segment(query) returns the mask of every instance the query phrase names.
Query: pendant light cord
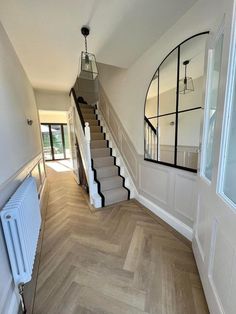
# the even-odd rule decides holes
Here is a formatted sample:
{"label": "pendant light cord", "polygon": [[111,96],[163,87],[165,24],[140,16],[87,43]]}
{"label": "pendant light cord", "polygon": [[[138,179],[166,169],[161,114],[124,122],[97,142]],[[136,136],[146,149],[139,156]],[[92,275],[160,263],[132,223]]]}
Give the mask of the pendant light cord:
{"label": "pendant light cord", "polygon": [[83,36],[85,37],[85,51],[87,55],[87,36]]}

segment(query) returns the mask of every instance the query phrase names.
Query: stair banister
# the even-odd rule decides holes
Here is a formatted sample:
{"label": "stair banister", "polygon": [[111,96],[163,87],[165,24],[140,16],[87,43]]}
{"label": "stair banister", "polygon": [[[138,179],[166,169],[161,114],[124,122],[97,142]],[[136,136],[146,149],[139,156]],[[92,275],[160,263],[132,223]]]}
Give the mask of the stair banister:
{"label": "stair banister", "polygon": [[75,88],[72,88],[69,95],[71,96],[72,93],[74,100],[78,114],[79,114],[80,120],[83,127],[85,126],[85,122],[83,118],[82,112],[81,112],[79,103],[77,99],[76,93],[74,89]]}
{"label": "stair banister", "polygon": [[86,142],[87,157],[88,171],[88,177],[89,187],[90,203],[93,204],[93,200],[92,196],[94,192],[93,189],[94,176],[91,164],[91,147],[90,149],[91,134],[89,124],[88,122],[85,122],[85,127],[84,127]]}
{"label": "stair banister", "polygon": [[101,206],[97,197],[97,185],[94,180],[94,176],[91,163],[91,150],[90,146],[91,136],[90,127],[88,122],[84,121],[74,89],[72,89],[70,94],[71,98],[71,104],[74,109],[74,128],[77,139],[79,144],[81,156],[86,176],[89,187],[89,191],[90,203],[96,207],[101,207]]}
{"label": "stair banister", "polygon": [[146,116],[145,117],[145,154],[146,158],[156,160],[157,154],[157,131],[155,128]]}

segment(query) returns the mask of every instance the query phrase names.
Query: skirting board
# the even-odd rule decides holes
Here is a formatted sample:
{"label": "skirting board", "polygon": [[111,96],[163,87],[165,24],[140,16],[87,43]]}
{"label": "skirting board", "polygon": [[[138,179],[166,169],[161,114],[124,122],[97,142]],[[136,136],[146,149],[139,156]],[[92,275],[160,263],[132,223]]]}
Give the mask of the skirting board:
{"label": "skirting board", "polygon": [[193,229],[185,224],[175,217],[149,200],[143,196],[139,194],[136,199],[143,205],[168,224],[185,237],[190,241],[192,241],[193,235]]}

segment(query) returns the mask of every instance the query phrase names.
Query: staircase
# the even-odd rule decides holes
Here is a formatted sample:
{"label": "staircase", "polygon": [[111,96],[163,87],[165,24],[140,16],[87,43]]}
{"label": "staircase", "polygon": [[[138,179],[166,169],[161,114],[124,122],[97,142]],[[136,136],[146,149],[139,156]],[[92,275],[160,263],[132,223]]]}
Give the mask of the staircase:
{"label": "staircase", "polygon": [[130,199],[130,191],[125,186],[125,178],[120,175],[120,167],[116,165],[116,158],[112,154],[112,148],[109,147],[109,142],[106,138],[106,136],[95,112],[95,109],[91,105],[79,104],[80,110],[84,121],[89,123],[91,135],[91,140],[90,144],[91,152],[91,161],[92,167],[94,174],[94,179],[98,186],[98,192],[101,197],[102,201],[102,206],[106,206],[122,201]]}

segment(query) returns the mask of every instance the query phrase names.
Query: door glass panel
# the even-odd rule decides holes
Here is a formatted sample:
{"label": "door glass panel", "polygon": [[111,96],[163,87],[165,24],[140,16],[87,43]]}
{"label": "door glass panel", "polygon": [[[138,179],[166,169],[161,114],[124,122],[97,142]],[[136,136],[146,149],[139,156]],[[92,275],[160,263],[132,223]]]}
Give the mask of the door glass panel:
{"label": "door glass panel", "polygon": [[236,98],[236,82],[235,80],[234,93],[234,97],[233,95],[231,118],[230,116],[229,133],[227,147],[226,152],[226,156],[224,168],[223,194],[224,193],[235,205],[236,203],[235,183],[236,173],[236,144],[235,146],[236,140],[236,108],[235,104]]}
{"label": "door glass panel", "polygon": [[200,128],[202,117],[202,109],[198,109],[194,110],[188,111],[178,114],[178,135],[177,158],[177,165],[180,166],[192,169],[197,169],[198,161],[198,152],[200,137]]}
{"label": "door glass panel", "polygon": [[208,81],[209,86],[208,95],[207,111],[206,132],[207,130],[206,139],[204,145],[205,145],[204,168],[204,174],[207,179],[211,181],[212,177],[213,160],[214,150],[214,135],[216,115],[218,98],[218,93],[220,77],[221,63],[222,57],[223,35],[223,33],[217,41],[213,52],[212,61],[212,67],[208,77],[209,83]]}
{"label": "door glass panel", "polygon": [[158,160],[162,162],[165,162],[170,164],[174,164],[175,148],[175,132],[176,114],[172,114],[172,115],[163,116],[158,118],[158,129],[157,127],[158,135]]}
{"label": "door glass panel", "polygon": [[51,160],[53,159],[52,154],[50,139],[49,129],[49,125],[41,125],[42,138],[43,142],[43,148],[44,156],[45,160]]}
{"label": "door glass panel", "polygon": [[65,150],[65,154],[66,156],[64,157],[69,158],[71,157],[70,151],[69,140],[68,133],[68,129],[67,125],[63,125],[64,132],[64,136]]}
{"label": "door glass panel", "polygon": [[52,139],[53,151],[54,155],[54,159],[64,159],[64,150],[62,136],[61,125],[51,125]]}

